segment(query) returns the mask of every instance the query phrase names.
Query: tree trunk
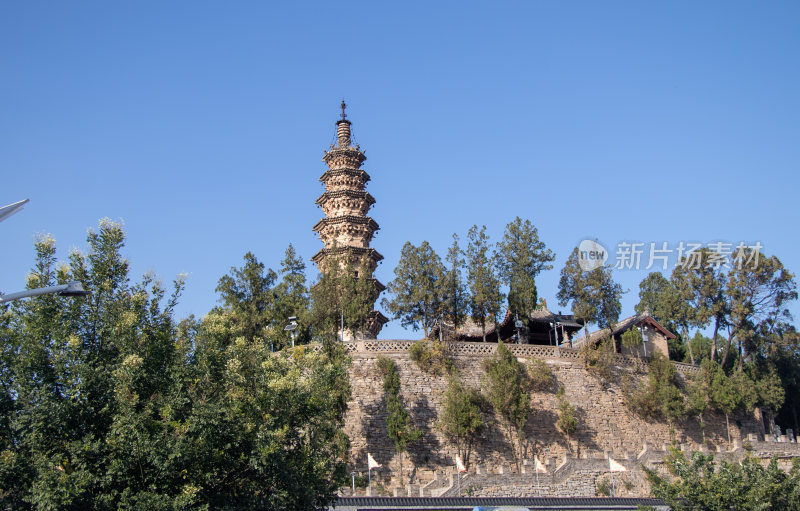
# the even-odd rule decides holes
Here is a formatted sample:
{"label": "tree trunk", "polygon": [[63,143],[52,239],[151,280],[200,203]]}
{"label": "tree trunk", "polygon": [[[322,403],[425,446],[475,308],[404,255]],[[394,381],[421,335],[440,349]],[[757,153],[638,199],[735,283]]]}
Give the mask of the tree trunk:
{"label": "tree trunk", "polygon": [[486,342],[487,342],[486,336],[485,319],[481,322],[482,328],[482,336],[484,344]]}
{"label": "tree trunk", "polygon": [[729,414],[727,413],[725,413],[726,419],[726,428],[729,445],[730,447],[731,441],[730,433],[729,418]]}
{"label": "tree trunk", "polygon": [[704,422],[701,415],[698,416],[698,421],[701,428],[702,440],[704,447],[706,443],[705,431]]}
{"label": "tree trunk", "polygon": [[737,364],[738,366],[738,371],[742,371],[743,365],[743,349],[742,344],[743,344],[741,339],[737,339],[738,349],[738,360]]}
{"label": "tree trunk", "polygon": [[403,461],[405,453],[404,451],[400,453],[400,485],[402,486],[404,485],[403,480]]}
{"label": "tree trunk", "polygon": [[717,336],[719,328],[719,318],[715,318],[715,325],[712,338],[712,344],[710,356],[712,361],[715,361],[717,357],[716,350],[717,352]]}
{"label": "tree trunk", "polygon": [[720,365],[724,368],[725,365],[728,357],[729,356],[729,352],[732,345],[732,333],[729,325],[728,330],[728,340],[726,348],[722,359],[720,363]]}
{"label": "tree trunk", "polygon": [[691,344],[688,333],[688,328],[685,324],[683,327],[685,339],[686,344],[688,353],[689,355],[691,364],[694,365],[695,363],[691,347]]}

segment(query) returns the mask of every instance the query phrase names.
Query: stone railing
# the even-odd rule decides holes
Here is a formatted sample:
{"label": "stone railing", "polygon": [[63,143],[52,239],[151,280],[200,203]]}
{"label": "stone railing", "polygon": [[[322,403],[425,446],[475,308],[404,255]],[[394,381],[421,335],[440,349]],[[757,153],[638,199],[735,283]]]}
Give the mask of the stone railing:
{"label": "stone railing", "polygon": [[[561,360],[581,360],[580,349],[564,347],[526,344],[511,344],[506,346],[515,356],[520,357]],[[408,352],[411,345],[417,341],[403,340],[374,340],[365,340],[347,341],[343,343],[347,353],[372,354],[380,354],[403,353]],[[455,356],[471,356],[484,357],[493,355],[497,349],[497,343],[469,342],[445,342],[448,352]],[[689,364],[672,362],[678,372],[685,376],[692,375],[699,372],[699,367]],[[630,367],[636,365],[636,359],[627,355],[615,354],[615,365]],[[312,351],[318,351],[321,347],[317,344],[312,347]]]}

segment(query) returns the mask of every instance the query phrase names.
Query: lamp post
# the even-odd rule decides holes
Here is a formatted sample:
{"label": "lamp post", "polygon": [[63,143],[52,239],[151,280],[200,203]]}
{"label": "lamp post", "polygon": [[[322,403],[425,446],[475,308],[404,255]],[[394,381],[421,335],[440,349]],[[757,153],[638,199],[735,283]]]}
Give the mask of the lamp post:
{"label": "lamp post", "polygon": [[[6,294],[0,293],[0,304],[4,304],[15,300],[49,294],[56,294],[67,297],[84,296],[91,294],[91,292],[84,290],[80,282],[72,281],[65,284],[34,289],[14,293]],[[28,203],[30,199],[25,199],[0,208],[0,221],[4,220],[22,209],[24,205]]]}
{"label": "lamp post", "polygon": [[284,331],[290,332],[291,342],[291,346],[293,347],[295,346],[296,330],[298,326],[297,318],[296,316],[292,316],[288,318],[289,324],[285,326]]}
{"label": "lamp post", "polygon": [[22,209],[25,204],[29,202],[29,199],[24,199],[24,200],[16,202],[6,206],[0,207],[0,221],[4,220]]}
{"label": "lamp post", "polygon": [[66,284],[34,289],[13,293],[0,295],[0,304],[6,303],[20,299],[48,294],[57,294],[61,296],[71,297],[78,296],[86,296],[92,292],[84,290],[80,282],[74,281]]}

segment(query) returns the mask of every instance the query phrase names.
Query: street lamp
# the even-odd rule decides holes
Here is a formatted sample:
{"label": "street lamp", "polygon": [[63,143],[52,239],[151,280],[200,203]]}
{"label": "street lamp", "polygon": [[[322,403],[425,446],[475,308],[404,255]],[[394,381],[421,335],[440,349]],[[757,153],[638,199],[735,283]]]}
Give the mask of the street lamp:
{"label": "street lamp", "polygon": [[[34,289],[9,294],[5,295],[0,292],[0,304],[4,304],[15,300],[48,294],[56,294],[69,297],[90,295],[92,293],[84,290],[80,282],[73,281],[65,284]],[[30,199],[25,199],[0,208],[0,221],[4,220],[22,209],[24,205],[28,203]]]}
{"label": "street lamp", "polygon": [[524,324],[520,319],[519,321],[518,313],[515,317],[515,327],[517,331],[517,344],[522,344],[521,334],[521,330],[524,326]]}
{"label": "street lamp", "polygon": [[22,209],[25,204],[29,202],[29,199],[24,199],[24,200],[16,202],[6,206],[0,208],[0,221],[4,220]]}
{"label": "street lamp", "polygon": [[67,297],[84,296],[91,294],[91,292],[84,290],[80,282],[73,281],[66,284],[28,290],[4,295],[0,293],[0,304],[6,303],[20,299],[48,294],[56,294]]}
{"label": "street lamp", "polygon": [[297,316],[292,316],[288,318],[289,324],[285,326],[284,331],[290,332],[292,347],[296,346],[295,345],[295,339],[297,334],[296,330],[298,327]]}

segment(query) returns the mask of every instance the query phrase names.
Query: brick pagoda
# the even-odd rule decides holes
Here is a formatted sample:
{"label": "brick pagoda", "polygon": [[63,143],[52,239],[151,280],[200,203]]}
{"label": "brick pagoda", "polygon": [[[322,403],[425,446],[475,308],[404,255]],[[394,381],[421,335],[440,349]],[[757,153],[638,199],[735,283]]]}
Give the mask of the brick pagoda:
{"label": "brick pagoda", "polygon": [[[374,272],[383,256],[369,245],[379,226],[367,213],[376,200],[364,189],[371,176],[360,167],[367,158],[357,144],[353,147],[351,137],[351,124],[345,113],[346,105],[343,100],[341,107],[342,111],[341,118],[337,122],[337,143],[330,146],[323,158],[328,168],[319,179],[325,185],[325,192],[316,200],[316,204],[321,207],[325,215],[313,228],[324,244],[324,248],[314,255],[312,259],[320,269],[324,268],[326,257],[348,252],[353,256],[353,266],[358,268],[366,257],[370,272]],[[366,332],[344,332],[345,340],[356,337],[375,338],[383,325],[389,320],[377,310],[373,310]],[[376,288],[375,299],[386,288],[374,278]]]}

